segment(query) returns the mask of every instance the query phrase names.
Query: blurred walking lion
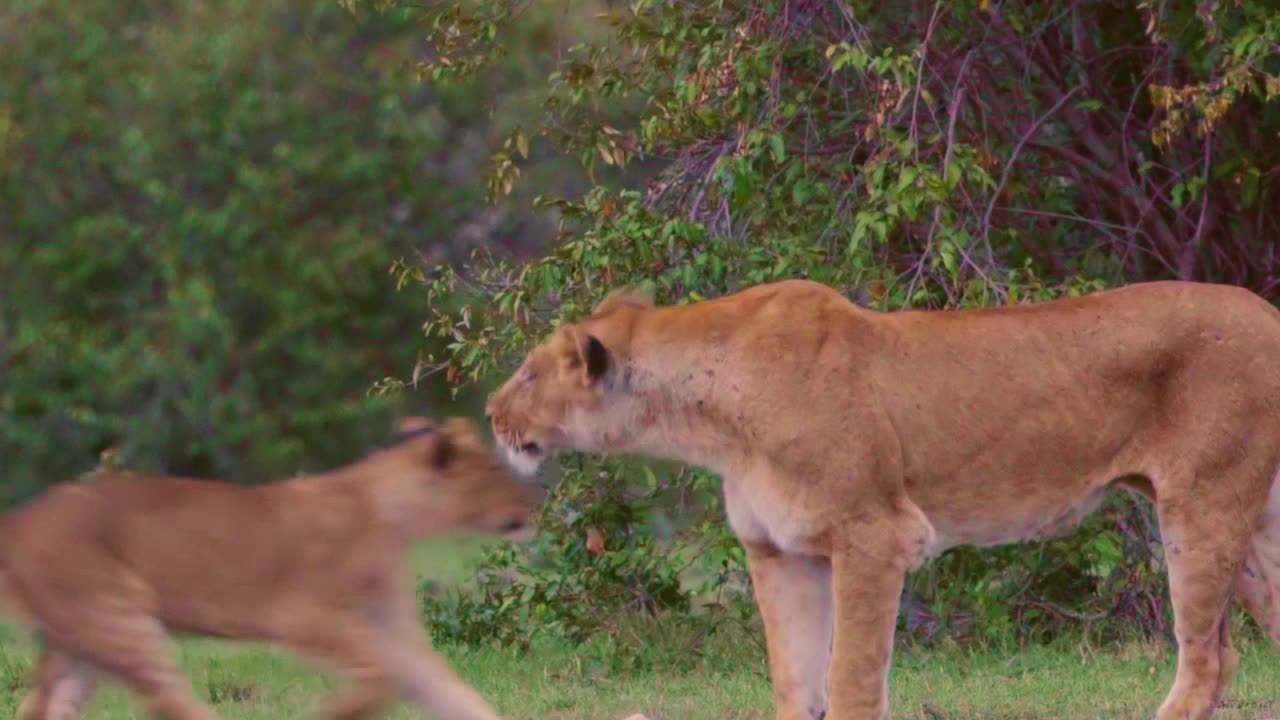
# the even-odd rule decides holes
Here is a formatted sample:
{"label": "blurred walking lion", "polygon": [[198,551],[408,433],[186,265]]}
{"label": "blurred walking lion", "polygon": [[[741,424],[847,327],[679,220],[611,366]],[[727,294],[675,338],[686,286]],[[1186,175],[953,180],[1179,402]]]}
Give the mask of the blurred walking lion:
{"label": "blurred walking lion", "polygon": [[172,720],[214,720],[216,713],[197,699],[174,661],[168,633],[268,641],[339,671],[353,682],[328,705],[326,718],[358,718],[376,713],[403,695],[434,716],[446,720],[498,720],[493,709],[430,649],[422,627],[404,555],[415,540],[465,529],[523,540],[531,531],[533,499],[496,459],[471,422],[453,419],[439,427],[421,417],[401,420],[399,441],[352,464],[327,473],[249,488],[218,482],[107,471],[78,483],[62,484],[0,521],[0,602],[6,612],[37,632],[42,644],[34,686],[19,708],[19,720],[75,720],[92,695],[98,670],[118,679],[140,698],[151,715]]}

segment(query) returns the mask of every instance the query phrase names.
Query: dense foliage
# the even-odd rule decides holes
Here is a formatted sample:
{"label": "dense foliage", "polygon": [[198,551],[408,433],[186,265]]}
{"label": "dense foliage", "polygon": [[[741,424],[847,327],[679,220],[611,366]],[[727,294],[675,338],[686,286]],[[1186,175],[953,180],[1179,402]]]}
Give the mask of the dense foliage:
{"label": "dense foliage", "polygon": [[[1279,263],[1273,240],[1280,226],[1280,19],[1262,0],[1180,3],[958,1],[873,3],[856,0],[749,0],[734,2],[634,1],[608,10],[609,37],[570,48],[551,71],[539,126],[516,130],[493,163],[492,189],[519,188],[520,157],[543,143],[579,160],[587,172],[627,172],[640,159],[661,171],[618,191],[602,180],[578,195],[543,194],[536,204],[558,211],[563,241],[529,264],[482,253],[467,263],[411,268],[435,300],[426,331],[449,345],[433,362],[452,378],[490,384],[557,321],[579,317],[613,287],[630,283],[653,289],[660,302],[682,303],[768,280],[803,276],[829,283],[874,308],[947,307],[1020,302],[1088,291],[1127,280],[1174,277],[1235,282],[1276,298]],[[543,546],[490,558],[483,602],[495,619],[469,639],[496,633],[502,617],[553,618],[553,624],[505,625],[566,633],[600,629],[611,611],[653,596],[649,588],[692,552],[714,587],[742,586],[740,557],[724,538],[713,480],[695,472],[665,472],[654,482],[636,482],[636,465],[579,458],[569,465],[547,510]],[[957,637],[1006,642],[1052,635],[1064,620],[1098,619],[1108,628],[1167,629],[1158,545],[1148,508],[1117,497],[1106,512],[1070,538],[1035,546],[949,553],[912,577],[903,606],[902,627],[919,638]],[[412,4],[430,30],[433,52],[421,67],[431,86],[448,87],[498,62],[532,3],[478,0]],[[605,575],[631,592],[608,593],[591,584]],[[368,11],[397,6],[396,0],[350,1]],[[439,301],[460,296],[474,299],[456,312]],[[661,553],[652,547],[655,528],[666,527]],[[432,607],[436,618],[450,618],[448,603]],[[593,534],[602,556],[582,551]],[[563,2],[565,14],[586,10],[579,3]]]}
{"label": "dense foliage", "polygon": [[0,260],[0,449],[7,502],[93,466],[100,450],[115,448],[117,463],[250,481],[350,459],[388,431],[387,399],[367,393],[374,380],[410,374],[417,359],[422,296],[397,290],[386,269],[399,257],[447,258],[455,228],[477,217],[483,191],[455,177],[485,166],[463,156],[468,121],[483,114],[483,104],[452,102],[448,114],[418,81],[411,62],[423,40],[404,13],[356,20],[331,3],[301,5],[280,0],[172,3],[149,0],[30,0],[0,4]]}

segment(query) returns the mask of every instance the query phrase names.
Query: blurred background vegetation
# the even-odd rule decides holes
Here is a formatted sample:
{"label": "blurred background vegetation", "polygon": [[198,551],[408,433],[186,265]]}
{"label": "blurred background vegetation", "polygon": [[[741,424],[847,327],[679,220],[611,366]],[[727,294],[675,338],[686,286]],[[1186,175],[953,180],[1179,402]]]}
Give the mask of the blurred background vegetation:
{"label": "blurred background vegetation", "polygon": [[[16,0],[0,7],[0,491],[8,504],[93,467],[108,448],[118,463],[249,483],[351,460],[386,434],[390,411],[469,412],[557,320],[578,318],[615,285],[641,284],[665,303],[689,302],[774,278],[813,277],[876,309],[973,306],[1046,299],[1136,280],[1172,277],[1241,283],[1274,300],[1280,293],[1280,18],[1264,0],[1193,3],[793,0],[688,3],[683,0],[323,0]],[[636,662],[644,634],[686,628],[695,645],[722,627],[755,624],[740,550],[721,521],[717,479],[693,468],[568,456],[544,510],[542,538],[527,549],[492,548],[467,591],[423,594],[427,615],[440,642],[523,644],[541,633],[602,650],[613,662]],[[1047,544],[950,552],[914,575],[902,603],[905,639],[1008,644],[1045,640],[1082,624],[1094,633],[1168,635],[1169,621],[1155,521],[1146,505],[1118,496],[1077,534]]]}
{"label": "blurred background vegetation", "polygon": [[[469,248],[533,252],[549,241],[549,223],[484,202],[484,176],[491,137],[509,129],[510,119],[489,112],[495,100],[511,95],[511,113],[538,74],[537,63],[512,64],[469,85],[438,91],[419,82],[414,63],[425,43],[423,30],[406,11],[356,19],[336,4],[266,1],[42,0],[0,6],[0,370],[0,457],[4,457],[4,501],[20,500],[42,485],[92,468],[102,450],[115,449],[118,463],[251,482],[349,460],[386,434],[393,402],[368,390],[383,377],[410,377],[422,349],[423,293],[398,290],[389,269],[398,258],[421,265],[464,256]],[[549,18],[521,34],[527,56],[550,55],[567,29]],[[452,401],[439,384],[426,384],[405,410],[444,412]],[[569,170],[548,178],[551,185],[573,193],[576,175]]]}

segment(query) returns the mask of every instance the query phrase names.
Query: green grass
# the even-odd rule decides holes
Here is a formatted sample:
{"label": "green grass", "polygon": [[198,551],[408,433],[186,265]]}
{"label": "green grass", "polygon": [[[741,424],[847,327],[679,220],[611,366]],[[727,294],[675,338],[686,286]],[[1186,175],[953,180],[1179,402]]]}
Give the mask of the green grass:
{"label": "green grass", "polygon": [[[1101,651],[1065,645],[1051,648],[1034,648],[1011,654],[954,650],[899,651],[891,681],[894,720],[1149,720],[1173,681],[1174,655],[1164,646],[1135,644]],[[652,661],[641,671],[610,671],[589,653],[547,645],[526,653],[503,650],[445,650],[456,669],[511,720],[616,720],[641,711],[654,720],[768,720],[773,714],[763,655],[753,642],[727,639],[711,643],[703,657],[680,664],[680,670],[663,670],[672,664]],[[213,701],[220,717],[237,720],[260,720],[309,716],[335,682],[287,655],[264,646],[194,639],[181,642],[181,661],[200,697]],[[1229,720],[1280,718],[1280,655],[1264,643],[1242,643],[1243,663],[1218,719]],[[445,584],[465,580],[479,541],[459,539],[424,547],[414,558],[422,573]],[[32,647],[9,631],[0,647],[0,716],[11,716],[20,697]],[[109,684],[99,694],[87,716],[92,720],[120,720],[146,717],[121,688]],[[400,706],[390,718],[420,717],[410,706]]]}

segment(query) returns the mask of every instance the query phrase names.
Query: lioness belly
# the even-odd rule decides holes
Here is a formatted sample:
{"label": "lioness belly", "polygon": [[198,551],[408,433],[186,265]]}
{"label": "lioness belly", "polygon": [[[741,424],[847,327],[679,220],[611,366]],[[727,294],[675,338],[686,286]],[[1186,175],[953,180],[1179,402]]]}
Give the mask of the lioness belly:
{"label": "lioness belly", "polygon": [[990,546],[1025,541],[1045,540],[1071,533],[1090,514],[1097,510],[1103,501],[1106,488],[1100,487],[1086,494],[1073,497],[1059,497],[1050,501],[1006,509],[1003,513],[958,517],[946,512],[925,513],[937,532],[938,550],[963,545]]}
{"label": "lioness belly", "polygon": [[[1106,488],[1099,488],[1086,495],[1057,503],[1025,508],[995,516],[957,518],[946,513],[925,514],[937,535],[930,550],[931,557],[949,548],[963,545],[990,546],[1026,541],[1046,540],[1068,534],[1079,526],[1085,518],[1100,507]],[[788,553],[825,555],[823,513],[811,512],[802,499],[793,502],[771,497],[770,491],[743,487],[741,483],[725,483],[726,512],[730,526],[740,541],[748,544],[769,545]]]}

